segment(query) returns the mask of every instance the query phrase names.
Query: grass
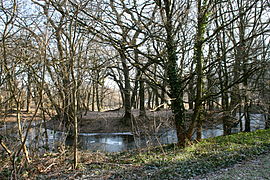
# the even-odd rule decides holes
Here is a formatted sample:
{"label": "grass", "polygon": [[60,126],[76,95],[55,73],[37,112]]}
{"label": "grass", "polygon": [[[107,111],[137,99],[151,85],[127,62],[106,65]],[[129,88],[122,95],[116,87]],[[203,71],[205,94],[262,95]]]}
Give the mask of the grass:
{"label": "grass", "polygon": [[270,151],[270,130],[260,130],[250,133],[240,133],[228,136],[223,136],[206,139],[199,143],[190,146],[184,149],[177,148],[172,145],[165,146],[163,151],[159,150],[158,148],[149,150],[145,152],[131,154],[125,153],[115,155],[113,160],[120,164],[131,163],[137,166],[137,168],[131,168],[127,171],[123,170],[114,174],[114,177],[121,178],[138,179],[136,178],[167,179],[189,178],[214,171],[223,168],[228,167],[236,163]]}
{"label": "grass", "polygon": [[269,153],[267,154],[261,155],[256,158],[243,163],[238,163],[231,168],[221,169],[223,170],[213,173],[208,174],[205,176],[200,177],[202,178],[206,178],[216,180],[222,180],[241,179],[251,180],[256,179],[269,179],[270,165],[270,155]]}
{"label": "grass", "polygon": [[[259,130],[249,133],[240,133],[228,136],[223,136],[206,139],[200,142],[185,148],[179,148],[173,144],[160,147],[156,147],[145,149],[116,153],[93,153],[84,151],[80,152],[80,160],[79,169],[74,171],[70,168],[72,161],[72,153],[68,152],[59,154],[55,153],[51,155],[47,154],[32,161],[33,165],[28,166],[29,171],[24,175],[28,178],[49,179],[58,178],[63,179],[73,177],[73,178],[98,179],[179,179],[185,179],[199,176],[219,170],[223,168],[227,168],[242,161],[251,159],[265,153],[270,153],[270,130]],[[9,173],[7,167],[4,172],[0,172],[0,177]],[[226,175],[220,179],[230,177],[230,174]],[[236,171],[231,174],[240,172]],[[268,164],[270,163],[268,158]]]}

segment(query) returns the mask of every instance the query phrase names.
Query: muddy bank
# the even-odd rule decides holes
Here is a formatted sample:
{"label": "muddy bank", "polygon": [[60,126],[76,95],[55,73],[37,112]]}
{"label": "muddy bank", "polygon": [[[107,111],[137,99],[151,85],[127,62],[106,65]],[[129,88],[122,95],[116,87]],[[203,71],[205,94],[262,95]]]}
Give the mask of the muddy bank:
{"label": "muddy bank", "polygon": [[[121,109],[116,111],[98,112],[89,112],[85,115],[79,118],[78,127],[79,133],[109,133],[128,132],[139,133],[137,134],[146,133],[152,133],[159,132],[165,130],[171,129],[175,129],[174,124],[173,118],[173,114],[171,110],[164,110],[152,112],[153,111],[146,111],[146,117],[139,117],[139,110],[132,110],[133,117],[134,117],[131,125],[126,125],[123,121],[122,117],[124,116],[124,111]],[[208,113],[203,122],[203,128],[213,128],[218,125],[222,124],[222,115],[219,113]],[[52,119],[46,123],[47,128],[56,130],[61,131],[67,131],[62,122],[56,119]],[[191,110],[186,112],[187,123],[189,124],[192,114]]]}
{"label": "muddy bank", "polygon": [[[78,127],[79,133],[116,133],[121,132],[152,131],[158,131],[162,128],[173,128],[172,115],[172,111],[161,111],[155,112],[147,111],[146,117],[139,117],[139,110],[133,110],[132,113],[134,117],[131,125],[126,125],[123,121],[122,117],[125,115],[123,110],[118,111],[106,112],[89,112],[85,115],[79,118]],[[46,122],[47,128],[56,130],[61,131],[65,131],[68,130],[64,127],[64,123],[56,119],[53,119]]]}
{"label": "muddy bank", "polygon": [[[123,123],[124,109],[118,109],[120,110],[113,111],[101,112],[91,111],[86,114],[83,114],[83,116],[79,117],[78,123],[78,127],[79,133],[111,133],[132,132],[133,134],[152,133],[161,132],[165,130],[170,130],[174,129],[173,114],[171,110],[151,111],[146,111],[146,117],[139,117],[139,110],[132,110],[133,118],[134,116],[132,123],[128,125]],[[65,127],[63,122],[55,118],[50,118],[46,115],[46,124],[43,123],[44,120],[42,118],[41,113],[38,113],[34,119],[33,126],[40,125],[42,122],[43,127],[48,129],[67,132],[68,131]],[[8,114],[0,114],[4,118],[0,122],[0,129],[3,129],[4,126],[6,131],[8,128],[16,129],[17,124],[16,119],[16,111]],[[205,121],[203,123],[204,128],[213,128],[218,125],[222,124],[221,113],[210,113],[205,117]],[[22,112],[21,116],[21,120],[25,128],[32,117],[33,113]],[[187,123],[189,123],[192,115],[192,111],[187,111],[186,113]],[[74,129],[71,126],[70,129]]]}

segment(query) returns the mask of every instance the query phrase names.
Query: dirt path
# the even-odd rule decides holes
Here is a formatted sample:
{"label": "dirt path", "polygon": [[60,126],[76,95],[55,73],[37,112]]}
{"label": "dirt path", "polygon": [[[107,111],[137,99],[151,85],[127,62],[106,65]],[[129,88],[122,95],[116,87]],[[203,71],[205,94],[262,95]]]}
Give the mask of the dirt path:
{"label": "dirt path", "polygon": [[210,180],[235,180],[239,179],[244,180],[261,180],[270,179],[270,153],[268,153],[259,156],[247,161],[240,162],[234,165],[233,167],[222,169],[218,171],[204,175],[193,178],[191,179],[197,180],[201,179]]}

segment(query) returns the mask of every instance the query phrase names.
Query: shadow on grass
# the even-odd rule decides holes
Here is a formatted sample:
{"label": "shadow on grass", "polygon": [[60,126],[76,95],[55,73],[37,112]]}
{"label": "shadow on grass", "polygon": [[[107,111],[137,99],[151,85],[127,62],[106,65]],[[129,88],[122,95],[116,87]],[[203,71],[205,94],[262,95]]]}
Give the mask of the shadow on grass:
{"label": "shadow on grass", "polygon": [[184,149],[172,148],[172,145],[164,147],[163,153],[159,150],[155,149],[142,153],[119,156],[118,163],[126,164],[131,163],[134,165],[123,169],[118,169],[112,174],[110,178],[129,179],[136,179],[140,178],[145,179],[172,179],[189,178],[211,172],[215,171],[219,169],[229,167],[240,161],[246,160],[255,156],[265,153],[270,152],[270,130],[260,130],[250,133],[240,133],[232,135],[206,139],[199,143],[190,146]]}

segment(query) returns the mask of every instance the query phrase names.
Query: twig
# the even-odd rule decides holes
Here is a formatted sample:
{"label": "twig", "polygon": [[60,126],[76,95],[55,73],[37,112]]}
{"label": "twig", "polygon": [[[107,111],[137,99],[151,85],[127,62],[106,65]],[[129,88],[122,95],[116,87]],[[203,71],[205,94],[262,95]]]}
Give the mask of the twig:
{"label": "twig", "polygon": [[10,157],[12,154],[12,153],[4,143],[2,140],[2,138],[0,135],[0,143],[3,148],[8,154]]}
{"label": "twig", "polygon": [[56,163],[54,163],[50,164],[47,168],[46,166],[45,170],[43,170],[40,172],[45,172],[49,169],[54,165],[56,165]]}

